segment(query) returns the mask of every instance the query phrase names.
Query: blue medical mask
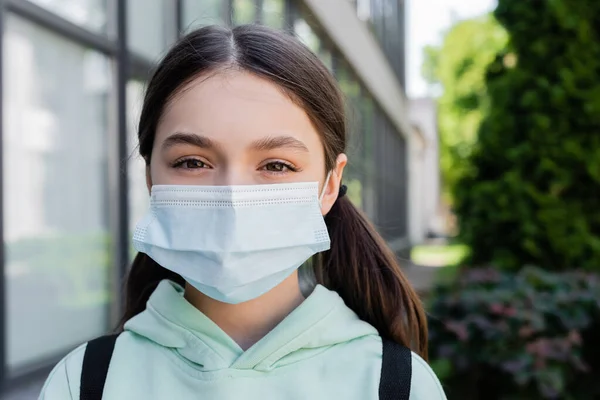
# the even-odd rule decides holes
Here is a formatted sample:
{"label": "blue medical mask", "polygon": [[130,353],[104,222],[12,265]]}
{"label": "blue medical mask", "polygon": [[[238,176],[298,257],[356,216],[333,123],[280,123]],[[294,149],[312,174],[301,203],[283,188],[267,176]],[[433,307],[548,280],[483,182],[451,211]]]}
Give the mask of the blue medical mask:
{"label": "blue medical mask", "polygon": [[148,255],[160,265],[182,276],[187,282],[206,295],[218,301],[235,304],[256,298],[271,290],[288,277],[311,256],[330,248],[330,240],[321,210],[318,183],[302,183],[236,186],[194,186],[154,185],[151,190],[150,211],[137,225],[133,238],[134,245],[137,250]]}

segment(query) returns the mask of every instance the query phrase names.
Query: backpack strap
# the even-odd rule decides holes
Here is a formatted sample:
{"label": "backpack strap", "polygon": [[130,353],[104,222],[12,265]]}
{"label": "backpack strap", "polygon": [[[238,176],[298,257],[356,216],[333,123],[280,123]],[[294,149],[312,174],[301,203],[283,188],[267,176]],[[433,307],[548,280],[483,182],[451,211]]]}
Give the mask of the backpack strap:
{"label": "backpack strap", "polygon": [[[412,375],[412,353],[407,347],[387,339],[382,339],[382,362],[379,395],[379,400],[409,400]],[[82,366],[80,392],[80,400],[101,400],[108,371],[118,334],[102,336],[87,343]]]}
{"label": "backpack strap", "polygon": [[388,339],[382,338],[383,349],[382,352],[382,362],[380,383],[379,390],[379,400],[409,400],[410,394],[412,374],[412,357],[411,350],[404,346]]}
{"label": "backpack strap", "polygon": [[113,334],[100,337],[90,341],[87,345],[84,356],[81,375],[80,392],[79,400],[101,400],[108,371],[118,334]]}

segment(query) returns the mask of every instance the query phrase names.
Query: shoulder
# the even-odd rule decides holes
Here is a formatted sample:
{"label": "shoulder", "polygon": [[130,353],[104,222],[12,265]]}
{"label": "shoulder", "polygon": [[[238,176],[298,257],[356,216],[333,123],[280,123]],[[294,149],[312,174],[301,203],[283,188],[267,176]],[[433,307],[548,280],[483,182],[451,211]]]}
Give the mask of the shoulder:
{"label": "shoulder", "polygon": [[80,376],[86,347],[87,343],[78,347],[66,356],[53,368],[46,381],[39,396],[39,400],[72,400],[79,399]]}
{"label": "shoulder", "polygon": [[[40,393],[39,400],[78,400],[79,396],[82,370],[84,357],[90,341],[78,347],[63,358],[53,369],[50,373]],[[115,335],[102,336],[98,338],[101,345],[97,350],[101,352],[109,350],[104,346],[108,343],[114,342],[116,352],[117,348],[130,346],[133,334],[127,332],[123,332]],[[112,338],[108,341],[102,341],[103,337],[107,339]],[[111,355],[110,360],[114,359]]]}
{"label": "shoulder", "polygon": [[412,367],[411,390],[410,400],[446,400],[446,397],[440,382],[436,375],[427,363],[418,355],[413,352],[412,355]]}

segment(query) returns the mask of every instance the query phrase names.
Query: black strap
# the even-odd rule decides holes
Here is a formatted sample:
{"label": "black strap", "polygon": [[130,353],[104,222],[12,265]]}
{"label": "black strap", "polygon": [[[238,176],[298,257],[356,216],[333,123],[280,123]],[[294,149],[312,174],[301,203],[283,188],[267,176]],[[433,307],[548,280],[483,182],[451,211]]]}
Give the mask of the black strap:
{"label": "black strap", "polygon": [[84,356],[82,368],[80,390],[80,400],[101,400],[108,371],[115,344],[118,334],[103,336],[88,342]]}
{"label": "black strap", "polygon": [[382,339],[383,346],[381,375],[379,389],[379,400],[409,400],[412,375],[412,355],[410,349],[393,341],[386,339]]}
{"label": "black strap", "polygon": [[[406,347],[393,341],[382,339],[383,346],[382,353],[382,362],[379,395],[379,400],[409,400],[412,375],[412,358],[411,351]],[[80,392],[80,400],[101,400],[107,375],[115,344],[118,334],[101,337],[93,340],[88,343],[85,351],[82,369]]]}

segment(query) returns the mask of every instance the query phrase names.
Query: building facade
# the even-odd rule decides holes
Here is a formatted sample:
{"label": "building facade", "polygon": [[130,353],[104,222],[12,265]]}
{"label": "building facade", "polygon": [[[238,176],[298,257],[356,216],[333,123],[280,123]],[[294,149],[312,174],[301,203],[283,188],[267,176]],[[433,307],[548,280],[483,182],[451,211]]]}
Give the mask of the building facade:
{"label": "building facade", "polygon": [[439,144],[437,116],[437,107],[435,98],[425,98],[414,98],[409,100],[409,117],[415,131],[413,144],[409,158],[409,164],[414,172],[411,175],[409,194],[412,198],[409,218],[410,232],[409,238],[411,243],[421,243],[429,236],[437,236],[446,234],[444,206],[441,201],[441,178],[439,162]]}
{"label": "building facade", "polygon": [[136,155],[136,127],[145,85],[158,60],[179,36],[206,24],[235,25],[249,23],[265,24],[295,34],[320,57],[336,76],[346,96],[350,126],[349,163],[345,177],[350,199],[367,213],[395,251],[407,246],[409,235],[409,152],[414,143],[414,131],[408,122],[404,90],[404,0],[4,0],[0,2],[2,100],[0,214],[2,240],[0,330],[0,380],[7,400],[24,383],[32,382],[31,393],[38,391],[40,378],[73,347],[114,327],[121,309],[121,286],[132,256],[130,233],[148,204],[143,161]]}

